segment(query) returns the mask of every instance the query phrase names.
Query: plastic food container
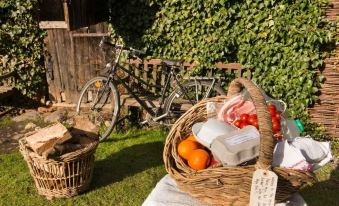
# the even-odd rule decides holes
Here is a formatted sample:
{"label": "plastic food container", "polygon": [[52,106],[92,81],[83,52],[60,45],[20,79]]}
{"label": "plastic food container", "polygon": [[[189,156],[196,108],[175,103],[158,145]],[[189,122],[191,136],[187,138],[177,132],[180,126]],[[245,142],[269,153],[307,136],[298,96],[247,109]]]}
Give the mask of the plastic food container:
{"label": "plastic food container", "polygon": [[193,135],[196,137],[197,141],[203,145],[208,148],[210,148],[212,141],[219,136],[227,134],[233,131],[237,130],[237,128],[229,124],[223,122],[216,119],[208,119],[207,122],[200,122],[193,125],[192,130]]}
{"label": "plastic food container", "polygon": [[249,160],[253,159],[259,155],[259,150],[260,136],[258,130],[253,126],[249,125],[240,130],[236,130],[224,135],[219,136],[215,139],[213,141],[211,145],[211,150],[215,158],[219,161],[224,165],[233,166],[238,165]]}

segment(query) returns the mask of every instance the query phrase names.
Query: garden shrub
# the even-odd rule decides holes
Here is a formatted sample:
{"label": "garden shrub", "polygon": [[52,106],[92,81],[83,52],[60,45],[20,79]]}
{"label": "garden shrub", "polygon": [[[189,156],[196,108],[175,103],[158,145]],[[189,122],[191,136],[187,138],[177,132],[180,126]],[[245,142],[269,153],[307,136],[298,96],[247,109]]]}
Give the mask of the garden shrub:
{"label": "garden shrub", "polygon": [[34,96],[43,89],[43,79],[45,71],[43,65],[43,44],[44,32],[38,28],[38,23],[34,16],[37,12],[38,5],[36,0],[22,0],[18,1],[14,0],[0,0],[0,75],[15,71],[17,78],[16,87],[24,94],[30,97]]}

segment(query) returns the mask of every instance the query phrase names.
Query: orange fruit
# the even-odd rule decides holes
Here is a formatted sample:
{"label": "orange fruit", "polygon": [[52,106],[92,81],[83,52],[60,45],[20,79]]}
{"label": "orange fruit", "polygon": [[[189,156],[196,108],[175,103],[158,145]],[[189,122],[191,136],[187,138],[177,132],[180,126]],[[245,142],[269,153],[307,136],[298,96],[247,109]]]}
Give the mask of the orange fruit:
{"label": "orange fruit", "polygon": [[193,151],[200,148],[200,146],[198,142],[189,140],[183,140],[178,146],[178,152],[181,157],[186,160],[187,160],[189,156],[192,152]]}
{"label": "orange fruit", "polygon": [[196,141],[196,138],[191,134],[185,139],[187,140]]}
{"label": "orange fruit", "polygon": [[202,149],[197,149],[192,152],[191,153],[188,159],[188,164],[191,168],[195,170],[199,170],[206,169],[208,166],[210,162],[210,157],[209,153]]}

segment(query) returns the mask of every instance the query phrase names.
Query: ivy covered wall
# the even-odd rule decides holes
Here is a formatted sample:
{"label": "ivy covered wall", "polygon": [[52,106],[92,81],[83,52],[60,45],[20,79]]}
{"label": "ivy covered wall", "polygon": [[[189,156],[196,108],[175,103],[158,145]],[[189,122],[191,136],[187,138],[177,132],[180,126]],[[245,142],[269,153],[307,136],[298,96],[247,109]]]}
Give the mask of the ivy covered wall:
{"label": "ivy covered wall", "polygon": [[193,0],[131,0],[127,3],[116,0],[110,0],[111,15],[111,22],[114,34],[122,37],[126,44],[146,49],[150,56],[174,59],[184,59],[188,61],[194,60],[199,62],[202,70],[213,68],[213,63],[218,61],[227,62],[239,62],[247,68],[254,69],[254,80],[267,92],[273,97],[284,100],[288,104],[292,116],[303,116],[307,108],[317,100],[318,91],[322,77],[316,75],[316,70],[322,67],[324,58],[327,52],[323,49],[333,41],[334,27],[324,20],[324,9],[328,2],[324,0]]}
{"label": "ivy covered wall", "polygon": [[25,95],[33,97],[38,93],[41,92],[44,86],[43,81],[45,71],[43,65],[43,42],[44,32],[38,28],[38,23],[33,15],[37,14],[37,0],[22,0],[18,1],[14,0],[0,0],[0,75],[15,71],[17,75],[18,79],[15,86]]}

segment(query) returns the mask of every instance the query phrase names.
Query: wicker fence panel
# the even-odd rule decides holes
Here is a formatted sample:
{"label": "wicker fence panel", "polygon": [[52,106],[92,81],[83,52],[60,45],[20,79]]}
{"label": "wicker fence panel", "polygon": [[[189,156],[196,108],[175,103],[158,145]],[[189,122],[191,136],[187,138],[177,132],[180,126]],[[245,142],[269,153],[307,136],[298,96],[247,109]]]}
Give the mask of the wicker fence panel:
{"label": "wicker fence panel", "polygon": [[[320,101],[311,108],[310,111],[313,121],[321,124],[326,127],[326,134],[339,138],[339,44],[337,43],[335,50],[332,55],[325,60],[325,68],[321,72],[325,77],[325,82],[321,86],[321,94],[319,97]],[[327,19],[338,23],[339,17],[339,0],[331,0],[332,4],[326,11]],[[337,31],[336,35],[338,35],[339,29],[337,26]]]}

